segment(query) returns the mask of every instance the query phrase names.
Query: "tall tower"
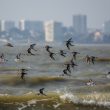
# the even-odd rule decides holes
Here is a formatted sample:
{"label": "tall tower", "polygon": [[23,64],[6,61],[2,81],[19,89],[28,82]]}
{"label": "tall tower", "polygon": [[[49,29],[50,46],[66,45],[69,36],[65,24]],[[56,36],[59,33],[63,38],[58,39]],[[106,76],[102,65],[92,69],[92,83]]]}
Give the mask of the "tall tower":
{"label": "tall tower", "polygon": [[110,35],[110,20],[109,20],[105,22],[104,25],[104,33],[108,35]]}
{"label": "tall tower", "polygon": [[74,15],[73,18],[73,26],[76,33],[76,34],[80,35],[88,33],[87,32],[87,16],[85,15]]}
{"label": "tall tower", "polygon": [[62,39],[63,33],[62,23],[53,21],[48,21],[46,22],[45,23],[45,41],[49,42],[53,42],[54,41],[58,42]]}
{"label": "tall tower", "polygon": [[25,30],[25,19],[24,21],[23,19],[19,21],[19,28],[21,31]]}
{"label": "tall tower", "polygon": [[53,42],[54,40],[53,27],[53,21],[49,21],[45,22],[44,26],[45,24],[45,41],[49,42]]}

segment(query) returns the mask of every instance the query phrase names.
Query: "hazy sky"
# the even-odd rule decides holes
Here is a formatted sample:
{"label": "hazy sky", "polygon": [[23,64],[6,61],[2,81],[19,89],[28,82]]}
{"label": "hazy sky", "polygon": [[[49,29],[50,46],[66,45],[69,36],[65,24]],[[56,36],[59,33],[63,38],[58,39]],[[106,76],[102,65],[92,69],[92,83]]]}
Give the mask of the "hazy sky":
{"label": "hazy sky", "polygon": [[72,15],[77,14],[86,14],[88,18],[88,27],[98,27],[98,28],[102,26],[104,22],[105,21],[110,19],[110,0],[0,0],[0,19],[10,20],[14,20],[16,21],[23,18],[25,19],[34,20],[44,20],[42,21],[51,20],[55,20],[63,22],[65,26],[66,25],[68,26],[72,25]]}

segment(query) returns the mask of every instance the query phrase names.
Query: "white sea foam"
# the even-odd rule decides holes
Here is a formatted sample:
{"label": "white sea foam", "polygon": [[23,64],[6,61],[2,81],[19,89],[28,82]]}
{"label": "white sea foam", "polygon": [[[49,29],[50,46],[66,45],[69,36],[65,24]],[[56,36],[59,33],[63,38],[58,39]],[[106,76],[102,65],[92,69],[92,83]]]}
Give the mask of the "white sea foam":
{"label": "white sea foam", "polygon": [[28,103],[26,104],[22,104],[24,103],[20,104],[22,106],[17,108],[19,109],[17,110],[22,110],[26,108],[32,106],[30,105],[35,105],[37,102],[38,101],[34,99],[26,102]]}
{"label": "white sea foam", "polygon": [[31,100],[26,103],[28,103],[28,107],[29,106],[33,105],[37,103],[37,101],[38,100],[35,99]]}
{"label": "white sea foam", "polygon": [[34,93],[31,91],[25,94],[26,95],[30,95]]}
{"label": "white sea foam", "polygon": [[96,104],[96,101],[94,100],[89,100],[89,101],[84,99],[82,102],[84,104]]}
{"label": "white sea foam", "polygon": [[104,101],[97,101],[90,99],[92,100],[84,100],[83,99],[82,104],[86,105],[87,104],[92,104],[101,106],[105,106],[110,107],[110,102]]}
{"label": "white sea foam", "polygon": [[0,94],[0,96],[9,96],[9,94]]}
{"label": "white sea foam", "polygon": [[27,105],[21,104],[22,107],[19,107],[18,110],[22,110],[27,107]]}
{"label": "white sea foam", "polygon": [[52,106],[55,108],[57,108],[62,104],[58,103]]}
{"label": "white sea foam", "polygon": [[70,101],[71,102],[78,103],[79,101],[78,97],[70,93],[65,93],[65,94],[60,96],[61,99]]}
{"label": "white sea foam", "polygon": [[70,102],[77,103],[75,104],[81,103],[85,105],[91,104],[90,105],[92,104],[101,106],[104,105],[102,106],[106,106],[110,107],[110,101],[104,100],[105,99],[100,99],[99,95],[93,96],[93,99],[91,94],[91,97],[88,97],[91,99],[87,99],[81,98],[72,94],[73,93],[66,93],[62,95],[61,94],[60,99],[62,99],[64,102],[66,100]]}

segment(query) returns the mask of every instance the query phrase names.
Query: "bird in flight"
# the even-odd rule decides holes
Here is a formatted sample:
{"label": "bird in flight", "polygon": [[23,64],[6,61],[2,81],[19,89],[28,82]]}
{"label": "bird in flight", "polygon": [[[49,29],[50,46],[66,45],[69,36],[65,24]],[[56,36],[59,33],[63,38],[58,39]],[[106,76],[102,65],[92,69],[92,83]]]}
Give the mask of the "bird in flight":
{"label": "bird in flight", "polygon": [[66,46],[68,49],[69,50],[70,50],[70,46],[75,46],[71,44],[73,42],[71,37],[70,39],[66,41]]}

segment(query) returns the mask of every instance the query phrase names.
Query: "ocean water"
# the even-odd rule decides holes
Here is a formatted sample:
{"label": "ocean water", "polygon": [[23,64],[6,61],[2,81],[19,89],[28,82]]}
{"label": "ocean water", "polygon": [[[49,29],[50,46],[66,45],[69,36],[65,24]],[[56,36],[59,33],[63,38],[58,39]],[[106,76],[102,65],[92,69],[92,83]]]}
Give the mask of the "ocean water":
{"label": "ocean water", "polygon": [[[37,55],[33,56],[27,55],[27,49],[30,47],[27,45],[23,46],[21,45],[12,47],[0,46],[0,53],[4,53],[5,57],[8,60],[5,62],[1,62],[0,65],[0,110],[68,110],[66,109],[73,110],[110,110],[110,76],[106,74],[110,71],[110,45],[79,45],[77,44],[69,50],[63,45],[61,46],[53,46],[52,50],[51,51],[56,53],[56,55],[54,55],[55,59],[56,60],[52,60],[49,56],[48,52],[46,51],[44,46],[39,46],[38,44],[35,48],[38,50],[36,51],[31,51]],[[77,59],[75,62],[78,66],[73,69],[72,67],[71,69],[71,76],[60,76],[65,68],[65,64],[69,62],[72,58],[72,54],[70,53],[73,51],[77,51],[81,54],[78,54]],[[84,59],[86,55],[95,56],[99,58],[95,61],[95,64],[87,64]],[[28,69],[27,74],[24,81],[20,77],[19,70],[22,68]],[[62,49],[66,51],[67,53],[66,57],[63,57],[59,55],[59,50]],[[16,56],[18,53],[22,53],[21,58],[22,62],[15,62]],[[41,88],[45,88],[44,92],[45,92],[46,96],[41,96],[43,95],[38,96],[39,90]],[[87,86],[86,83],[91,79],[94,81],[95,85],[91,86]]]}

